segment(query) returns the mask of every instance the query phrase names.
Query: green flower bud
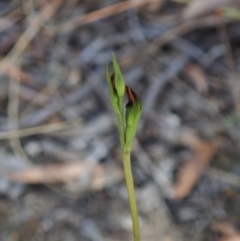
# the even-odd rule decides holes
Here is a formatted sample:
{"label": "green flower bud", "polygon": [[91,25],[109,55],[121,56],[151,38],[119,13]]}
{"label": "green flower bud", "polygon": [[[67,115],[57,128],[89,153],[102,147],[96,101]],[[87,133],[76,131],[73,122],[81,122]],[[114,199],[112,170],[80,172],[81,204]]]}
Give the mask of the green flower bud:
{"label": "green flower bud", "polygon": [[131,145],[132,142],[136,133],[137,127],[142,110],[142,105],[138,98],[136,94],[132,89],[127,86],[126,87],[126,92],[129,100],[126,106],[126,113],[125,117],[126,127],[125,131],[126,141],[127,145]]}
{"label": "green flower bud", "polygon": [[115,86],[117,94],[119,98],[119,99],[123,99],[125,91],[125,86],[124,79],[122,75],[121,71],[117,62],[117,60],[114,54],[113,53],[112,58],[114,71],[115,77]]}
{"label": "green flower bud", "polygon": [[106,67],[106,74],[108,86],[108,89],[111,103],[115,112],[119,114],[120,112],[119,104],[119,100],[116,90],[115,86],[114,73],[113,73],[110,78],[110,75],[108,69],[108,64]]}

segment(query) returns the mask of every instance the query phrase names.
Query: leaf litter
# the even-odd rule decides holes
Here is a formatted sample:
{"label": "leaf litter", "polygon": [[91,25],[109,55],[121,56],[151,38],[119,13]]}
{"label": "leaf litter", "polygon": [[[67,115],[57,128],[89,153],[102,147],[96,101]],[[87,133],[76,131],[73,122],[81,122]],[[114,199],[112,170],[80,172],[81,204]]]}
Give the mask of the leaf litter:
{"label": "leaf litter", "polygon": [[[142,235],[147,241],[173,240],[239,240],[239,232],[234,228],[240,225],[239,210],[240,195],[239,184],[240,166],[238,162],[240,141],[237,89],[237,79],[240,61],[239,40],[238,2],[229,0],[213,1],[167,1],[153,0],[131,1],[71,1],[15,0],[1,2],[0,39],[0,66],[1,78],[0,101],[0,240],[52,240],[95,240],[130,240],[129,214],[119,153],[117,134],[111,109],[108,104],[104,73],[106,63],[110,62],[112,51],[117,56],[128,85],[139,94],[143,102],[143,112],[132,156],[137,198],[139,202]],[[224,227],[215,224],[225,222],[235,232],[229,234]],[[229,65],[229,55],[234,63]],[[231,7],[236,11],[231,16]]]}

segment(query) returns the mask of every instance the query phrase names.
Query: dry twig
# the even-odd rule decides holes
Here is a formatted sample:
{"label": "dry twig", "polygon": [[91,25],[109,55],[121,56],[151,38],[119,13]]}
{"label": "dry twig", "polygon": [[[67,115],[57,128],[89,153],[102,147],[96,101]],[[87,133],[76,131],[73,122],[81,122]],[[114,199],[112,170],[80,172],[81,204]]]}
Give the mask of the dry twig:
{"label": "dry twig", "polygon": [[58,33],[66,33],[71,31],[76,28],[93,22],[98,21],[104,18],[106,18],[133,8],[137,8],[144,5],[160,1],[161,0],[139,0],[135,1],[125,1],[111,5],[102,9],[97,10],[75,18],[55,27],[50,28],[55,34]]}

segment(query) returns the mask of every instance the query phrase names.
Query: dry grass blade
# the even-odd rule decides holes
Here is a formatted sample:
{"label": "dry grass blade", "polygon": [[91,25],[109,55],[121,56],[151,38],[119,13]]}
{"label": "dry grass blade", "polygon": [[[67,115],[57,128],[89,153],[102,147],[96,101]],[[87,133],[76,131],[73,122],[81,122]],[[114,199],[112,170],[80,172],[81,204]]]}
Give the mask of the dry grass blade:
{"label": "dry grass blade", "polygon": [[44,134],[58,131],[70,128],[77,125],[81,122],[81,119],[78,119],[78,118],[74,120],[61,122],[50,124],[34,127],[16,130],[14,130],[6,132],[0,132],[0,140],[9,139],[14,139],[29,136],[40,134]]}
{"label": "dry grass blade", "polygon": [[[215,16],[209,16],[198,19],[195,19],[178,24],[176,27],[171,28],[164,33],[160,36],[153,40],[152,40],[151,44],[146,44],[145,46],[141,46],[139,49],[138,53],[133,56],[132,54],[126,54],[120,61],[120,65],[125,66],[121,63],[126,63],[126,65],[129,65],[136,61],[141,57],[139,56],[143,56],[146,54],[151,55],[149,54],[154,54],[160,48],[166,44],[168,44],[176,38],[194,30],[207,27],[211,27],[215,26],[219,23],[218,18],[217,20]],[[228,23],[232,21],[233,20],[223,19],[224,23]]]}
{"label": "dry grass blade", "polygon": [[[26,30],[21,36],[10,52],[5,58],[8,58],[11,63],[15,62],[28,45],[30,42],[36,35],[39,30],[42,26],[43,23],[42,20],[47,21],[53,16],[56,11],[58,7],[62,2],[62,0],[52,0],[44,5],[42,8],[40,13],[32,20],[30,24]],[[6,68],[1,67],[1,74],[5,73],[6,69]],[[1,66],[3,61],[1,61]]]}
{"label": "dry grass blade", "polygon": [[102,9],[97,10],[79,17],[77,17],[62,24],[58,26],[53,28],[54,33],[65,33],[70,31],[77,27],[97,21],[107,17],[112,16],[118,13],[120,13],[132,8],[136,8],[142,6],[146,4],[161,1],[159,0],[140,0],[136,1],[125,1],[115,4],[109,6]]}
{"label": "dry grass blade", "polygon": [[[19,58],[22,53],[26,48],[30,42],[36,35],[40,29],[42,25],[42,19],[49,20],[53,15],[56,12],[57,8],[62,1],[63,0],[52,0],[44,5],[38,15],[37,14],[25,31],[20,37],[16,43],[13,48],[5,58],[4,57],[0,63],[1,74],[6,74],[9,68],[9,64],[15,64],[17,69],[20,65],[17,62]],[[9,129],[14,130],[18,130],[18,119],[19,97],[20,87],[18,75],[16,79],[11,78],[9,89],[8,117],[8,125]],[[25,162],[30,163],[27,156],[24,151],[18,138],[14,139],[11,138],[10,141],[11,146],[15,154],[21,156]]]}
{"label": "dry grass blade", "polygon": [[221,8],[225,6],[229,5],[235,2],[237,2],[237,0],[210,0],[212,1],[206,0],[195,0],[194,2],[187,7],[183,13],[183,17],[186,21],[186,19],[190,19],[210,12],[215,10],[216,9]]}

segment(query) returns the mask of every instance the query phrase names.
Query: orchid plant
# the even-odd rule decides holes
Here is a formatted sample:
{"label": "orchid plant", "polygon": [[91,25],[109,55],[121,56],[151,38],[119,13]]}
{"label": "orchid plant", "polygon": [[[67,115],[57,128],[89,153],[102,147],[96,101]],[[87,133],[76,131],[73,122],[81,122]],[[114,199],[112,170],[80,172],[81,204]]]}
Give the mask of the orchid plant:
{"label": "orchid plant", "polygon": [[[134,187],[131,165],[131,153],[133,141],[135,136],[139,120],[142,110],[142,104],[134,91],[130,87],[126,85],[115,55],[113,55],[112,60],[113,68],[114,72],[110,75],[107,64],[106,70],[106,74],[107,80],[110,99],[112,106],[117,118],[120,140],[122,157],[125,176],[126,185],[128,193],[129,204],[130,208],[133,227],[133,231],[134,241],[140,241],[140,234],[138,213],[137,208]],[[128,101],[125,107],[124,105],[124,99],[126,93]]]}

